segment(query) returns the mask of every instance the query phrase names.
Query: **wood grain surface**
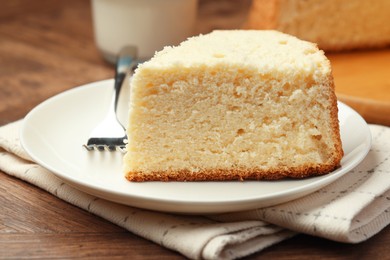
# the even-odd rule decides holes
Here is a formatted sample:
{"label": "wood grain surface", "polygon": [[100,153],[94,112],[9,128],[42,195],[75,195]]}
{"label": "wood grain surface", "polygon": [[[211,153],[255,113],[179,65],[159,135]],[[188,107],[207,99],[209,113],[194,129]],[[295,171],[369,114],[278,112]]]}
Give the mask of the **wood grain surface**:
{"label": "wood grain surface", "polygon": [[[70,0],[66,1],[56,0],[14,0],[2,2],[0,13],[0,126],[22,118],[33,107],[50,97],[65,90],[90,82],[110,78],[114,75],[112,66],[104,61],[94,44],[89,0]],[[179,254],[154,244],[96,216],[69,204],[29,184],[0,172],[0,259],[66,259],[73,258],[110,259],[185,259]],[[251,259],[384,259],[389,256],[390,230],[388,226],[377,235],[365,242],[355,245],[339,243],[305,235],[299,235],[251,256]],[[232,16],[233,21],[239,23],[241,18],[234,13],[230,7],[221,10],[208,2],[209,6],[216,8],[219,16]],[[246,9],[248,3],[240,5],[234,0],[230,6]],[[207,25],[215,28],[221,26],[221,20],[216,19],[217,23]],[[201,14],[211,15],[209,8]],[[342,72],[348,74],[349,70],[347,65]]]}

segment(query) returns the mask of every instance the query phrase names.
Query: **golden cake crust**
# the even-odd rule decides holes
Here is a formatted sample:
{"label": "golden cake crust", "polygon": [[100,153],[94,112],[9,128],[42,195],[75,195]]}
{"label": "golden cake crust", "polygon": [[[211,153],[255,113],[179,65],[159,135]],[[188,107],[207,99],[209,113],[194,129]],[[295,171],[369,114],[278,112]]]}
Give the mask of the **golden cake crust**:
{"label": "golden cake crust", "polygon": [[241,180],[239,181],[248,180],[275,180],[289,178],[298,179],[326,174],[338,168],[339,164],[336,160],[334,165],[312,165],[290,168],[269,169],[265,170],[259,169],[242,170],[238,169],[217,169],[192,172],[187,170],[175,171],[153,172],[144,173],[142,172],[130,172],[126,175],[126,179],[136,182],[153,181],[228,181]]}

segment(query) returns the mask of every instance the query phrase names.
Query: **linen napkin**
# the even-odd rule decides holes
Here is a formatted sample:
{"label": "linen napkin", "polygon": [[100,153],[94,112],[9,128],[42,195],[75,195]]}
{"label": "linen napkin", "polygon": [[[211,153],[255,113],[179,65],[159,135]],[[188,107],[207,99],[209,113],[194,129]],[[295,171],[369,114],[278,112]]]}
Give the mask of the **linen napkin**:
{"label": "linen napkin", "polygon": [[241,212],[202,216],[186,216],[150,211],[122,205],[101,199],[82,192],[68,185],[49,171],[32,161],[20,145],[19,136],[20,120],[0,128],[0,170],[8,174],[37,186],[70,203],[108,220],[134,233],[160,245],[179,252],[189,258],[196,259],[232,259],[239,258],[252,254],[301,232],[345,243],[358,243],[370,238],[390,223],[390,161],[390,128],[376,125],[369,125],[373,138],[373,145],[368,155],[360,165],[333,183],[311,194],[296,200],[275,206]]}

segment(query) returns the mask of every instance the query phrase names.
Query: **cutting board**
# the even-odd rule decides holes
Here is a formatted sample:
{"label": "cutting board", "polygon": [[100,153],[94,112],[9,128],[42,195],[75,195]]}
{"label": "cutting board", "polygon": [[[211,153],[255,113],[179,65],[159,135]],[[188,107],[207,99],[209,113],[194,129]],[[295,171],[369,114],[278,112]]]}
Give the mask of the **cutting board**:
{"label": "cutting board", "polygon": [[384,48],[386,49],[347,52],[326,54],[331,62],[336,89],[336,93],[339,100],[354,108],[368,123],[380,124],[390,126],[390,48]]}

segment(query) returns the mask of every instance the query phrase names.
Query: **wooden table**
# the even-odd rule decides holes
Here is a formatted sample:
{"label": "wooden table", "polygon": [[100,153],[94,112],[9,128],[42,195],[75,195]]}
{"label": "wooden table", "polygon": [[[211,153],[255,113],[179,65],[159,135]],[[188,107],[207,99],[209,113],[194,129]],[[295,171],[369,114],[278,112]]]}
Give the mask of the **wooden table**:
{"label": "wooden table", "polygon": [[[3,2],[0,12],[0,125],[20,119],[32,108],[49,97],[68,89],[87,83],[113,77],[112,66],[103,60],[94,44],[89,0],[61,0],[14,0]],[[0,258],[77,258],[81,257],[100,258],[153,259],[184,259],[181,255],[152,243],[87,212],[69,204],[27,183],[0,173]],[[276,245],[254,255],[253,259],[316,259],[321,258],[344,259],[383,259],[389,256],[390,228],[388,227],[368,241],[357,245],[343,244],[305,235],[301,235]]]}

